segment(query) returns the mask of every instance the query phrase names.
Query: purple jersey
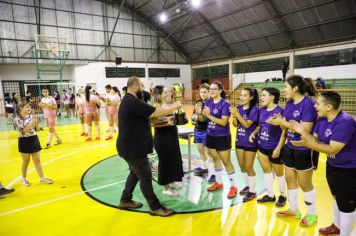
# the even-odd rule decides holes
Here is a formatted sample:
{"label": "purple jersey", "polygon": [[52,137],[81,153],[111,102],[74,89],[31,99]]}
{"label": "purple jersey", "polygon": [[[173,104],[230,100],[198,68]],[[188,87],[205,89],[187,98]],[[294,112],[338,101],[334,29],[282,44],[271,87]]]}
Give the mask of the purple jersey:
{"label": "purple jersey", "polygon": [[356,168],[356,122],[352,116],[344,112],[340,112],[334,120],[329,123],[326,118],[323,117],[318,119],[315,127],[314,132],[317,136],[319,140],[322,144],[328,144],[332,141],[343,143],[345,144],[344,148],[341,151],[334,155],[327,155],[327,161],[330,165],[341,168]]}
{"label": "purple jersey", "polygon": [[[315,108],[314,107],[315,103],[313,99],[307,96],[305,96],[302,101],[301,101],[297,104],[293,104],[293,100],[291,100],[287,101],[284,114],[284,119],[285,117],[286,121],[294,120],[298,122],[311,122],[315,123],[317,119],[317,113]],[[287,134],[287,144],[289,148],[299,150],[306,150],[310,149],[306,147],[298,147],[294,146],[289,142],[292,141],[299,141],[300,139],[300,135],[288,129]]]}
{"label": "purple jersey", "polygon": [[[230,115],[229,106],[230,108],[230,103],[224,99],[221,99],[218,103],[214,104],[213,99],[209,99],[204,105],[205,107],[209,107],[210,109],[210,114],[215,117],[221,120],[222,116],[226,116],[229,117]],[[217,137],[230,135],[230,126],[228,122],[226,126],[222,126],[217,124],[212,121],[209,120],[208,127],[208,135]]]}
{"label": "purple jersey", "polygon": [[256,140],[252,143],[249,142],[249,137],[251,134],[256,128],[258,124],[259,114],[259,110],[257,106],[252,107],[252,109],[248,109],[244,110],[242,105],[238,106],[237,105],[237,109],[244,120],[250,120],[254,122],[249,128],[245,128],[244,126],[239,123],[238,124],[237,129],[236,140],[236,144],[237,146],[248,147],[257,147],[257,140]]}
{"label": "purple jersey", "polygon": [[283,117],[284,111],[284,109],[279,106],[276,106],[273,110],[269,111],[268,111],[266,107],[264,107],[260,108],[259,119],[259,125],[260,127],[257,140],[258,140],[258,146],[262,147],[264,149],[272,149],[272,150],[276,148],[279,142],[281,136],[282,130],[279,126],[275,126],[268,123],[266,121],[273,116],[277,114],[281,114]]}

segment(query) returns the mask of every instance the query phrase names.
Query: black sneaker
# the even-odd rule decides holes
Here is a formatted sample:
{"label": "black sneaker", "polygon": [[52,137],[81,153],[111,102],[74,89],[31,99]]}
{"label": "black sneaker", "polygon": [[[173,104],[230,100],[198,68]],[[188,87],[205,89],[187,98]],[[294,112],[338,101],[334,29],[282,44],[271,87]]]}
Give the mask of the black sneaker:
{"label": "black sneaker", "polygon": [[249,192],[244,196],[243,201],[243,202],[247,202],[252,200],[256,198],[256,193],[250,192]]}
{"label": "black sneaker", "polygon": [[275,205],[277,206],[275,207],[282,207],[286,204],[286,200],[287,200],[285,196],[280,195],[278,199],[278,200]]}
{"label": "black sneaker", "polygon": [[0,196],[3,196],[11,193],[15,191],[15,189],[7,189],[3,187],[1,188],[0,189]]}
{"label": "black sneaker", "polygon": [[259,203],[274,202],[275,202],[276,199],[274,195],[274,197],[267,196],[269,195],[264,195],[264,196],[256,201]]}
{"label": "black sneaker", "polygon": [[199,167],[194,170],[194,175],[196,176],[203,177],[203,176],[208,174],[208,169],[204,169]]}
{"label": "black sneaker", "polygon": [[239,193],[240,195],[245,196],[249,191],[249,187],[247,186],[243,188]]}
{"label": "black sneaker", "polygon": [[211,175],[209,179],[208,178],[208,183],[215,183],[216,181],[216,176],[215,175]]}

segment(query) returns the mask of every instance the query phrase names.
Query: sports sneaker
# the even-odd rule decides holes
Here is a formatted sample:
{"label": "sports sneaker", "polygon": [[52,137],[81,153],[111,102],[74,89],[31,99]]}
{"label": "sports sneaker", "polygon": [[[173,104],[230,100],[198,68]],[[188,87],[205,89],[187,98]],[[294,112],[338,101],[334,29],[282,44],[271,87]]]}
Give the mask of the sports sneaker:
{"label": "sports sneaker", "polygon": [[277,218],[278,217],[285,218],[292,218],[299,219],[301,218],[301,214],[300,211],[293,211],[290,209],[288,209],[284,211],[280,211],[276,213]]}
{"label": "sports sneaker", "polygon": [[43,184],[52,184],[54,181],[48,178],[44,177],[43,176],[40,180],[40,183]]}
{"label": "sports sneaker", "polygon": [[277,206],[275,207],[282,207],[286,204],[286,200],[287,200],[286,196],[280,195],[278,199],[278,200],[275,205]]}
{"label": "sports sneaker", "polygon": [[47,143],[44,148],[44,149],[48,149],[52,146],[48,143]]}
{"label": "sports sneaker", "polygon": [[165,195],[172,196],[178,196],[179,194],[180,193],[173,191],[175,190],[169,189],[164,189],[162,193]]}
{"label": "sports sneaker", "polygon": [[230,189],[230,190],[227,196],[228,198],[232,198],[236,197],[238,189],[237,188],[237,187],[232,186]]}
{"label": "sports sneaker", "polygon": [[261,198],[257,199],[257,202],[260,203],[275,202],[276,199],[275,196],[271,197],[266,194],[267,195],[265,195]]}
{"label": "sports sneaker", "polygon": [[207,191],[214,191],[218,190],[223,189],[223,184],[221,183],[222,184],[215,182],[214,184],[207,189]]}
{"label": "sports sneaker", "polygon": [[247,186],[243,188],[239,193],[239,194],[243,196],[247,194],[249,191],[249,187]]}
{"label": "sports sneaker", "polygon": [[[104,139],[106,140],[110,140],[114,138],[112,136],[108,136]],[[99,139],[100,141],[100,138]]]}
{"label": "sports sneaker", "polygon": [[247,202],[252,200],[256,198],[257,194],[256,196],[256,193],[249,192],[244,196],[243,201],[243,202]]}
{"label": "sports sneaker", "polygon": [[313,226],[313,225],[317,223],[318,219],[318,215],[312,215],[308,213],[307,213],[305,217],[300,221],[300,226],[307,227]]}
{"label": "sports sneaker", "polygon": [[55,145],[58,145],[62,143],[62,140],[60,139],[56,141],[58,142],[55,143]]}
{"label": "sports sneaker", "polygon": [[194,175],[196,176],[203,177],[203,176],[208,174],[208,169],[204,169],[200,167],[196,168],[194,170]]}
{"label": "sports sneaker", "polygon": [[338,235],[340,234],[340,230],[333,222],[333,224],[327,227],[321,228],[319,229],[319,233],[322,235],[328,235],[326,236],[333,235]]}
{"label": "sports sneaker", "polygon": [[89,138],[85,139],[85,142],[89,142],[92,141],[92,138],[87,137]]}
{"label": "sports sneaker", "polygon": [[211,175],[208,180],[207,182],[210,183],[215,183],[216,181],[216,176],[215,175]]}
{"label": "sports sneaker", "polygon": [[11,188],[13,189],[8,189],[3,187],[1,188],[0,189],[0,196],[3,196],[11,193],[15,191],[15,189]]}
{"label": "sports sneaker", "polygon": [[95,140],[100,140],[100,137],[96,137]]}
{"label": "sports sneaker", "polygon": [[25,187],[27,187],[31,185],[29,181],[26,179],[22,179],[22,185]]}
{"label": "sports sneaker", "polygon": [[87,136],[87,133],[83,132],[79,135],[82,136]]}

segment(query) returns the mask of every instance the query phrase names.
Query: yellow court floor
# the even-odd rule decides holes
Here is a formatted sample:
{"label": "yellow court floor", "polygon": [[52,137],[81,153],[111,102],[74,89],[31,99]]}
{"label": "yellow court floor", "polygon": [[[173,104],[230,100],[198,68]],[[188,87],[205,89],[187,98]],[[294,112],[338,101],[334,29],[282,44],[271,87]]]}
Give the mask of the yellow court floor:
{"label": "yellow court floor", "polygon": [[[298,220],[289,220],[277,219],[275,214],[278,209],[272,205],[258,205],[255,200],[248,203],[239,203],[232,206],[226,204],[220,209],[195,213],[177,214],[168,218],[153,217],[145,213],[123,211],[106,205],[94,200],[84,193],[81,184],[82,176],[89,168],[102,160],[117,154],[115,144],[116,140],[104,141],[102,136],[102,140],[85,143],[84,138],[79,136],[80,125],[59,125],[57,129],[63,141],[62,145],[53,146],[49,149],[41,151],[41,156],[46,176],[56,181],[51,185],[41,185],[34,167],[30,164],[28,178],[33,185],[24,188],[19,181],[20,175],[21,157],[17,150],[17,133],[13,131],[1,131],[0,136],[0,180],[5,186],[9,184],[17,190],[13,193],[0,199],[0,236],[32,235],[139,235],[143,233],[147,235],[243,235],[318,235],[318,227],[329,225],[332,221],[332,200],[325,178],[325,156],[321,156],[318,169],[315,173],[314,178],[315,187],[317,191],[317,207],[319,215],[319,221],[316,226],[309,228],[300,228]],[[38,135],[43,147],[46,142],[48,131],[46,129]],[[302,194],[300,194],[300,204],[302,212],[305,213]],[[194,194],[196,186],[191,185],[189,194]],[[101,129],[106,130],[107,122],[101,122]],[[124,178],[116,180],[118,184],[124,184]],[[186,140],[180,140],[182,144],[186,144]],[[231,157],[236,159],[235,154]],[[238,173],[239,168],[235,166]]]}

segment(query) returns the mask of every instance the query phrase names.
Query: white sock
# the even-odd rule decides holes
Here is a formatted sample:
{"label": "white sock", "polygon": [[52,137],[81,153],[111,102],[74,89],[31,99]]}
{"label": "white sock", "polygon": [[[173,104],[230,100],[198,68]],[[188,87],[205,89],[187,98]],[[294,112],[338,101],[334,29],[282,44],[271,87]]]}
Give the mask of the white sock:
{"label": "white sock", "polygon": [[294,189],[289,189],[288,192],[289,206],[292,211],[299,211],[298,194],[298,188]]}
{"label": "white sock", "polygon": [[316,197],[315,189],[312,190],[308,192],[304,192],[304,198],[307,209],[307,212],[312,215],[316,215],[317,213],[315,201]]}
{"label": "white sock", "polygon": [[87,125],[89,126],[87,126],[88,132],[88,138],[92,138],[92,126]]}
{"label": "white sock", "polygon": [[355,210],[354,212],[348,213],[340,212],[340,236],[350,236],[353,228],[353,224],[355,223],[354,218],[355,220]]}
{"label": "white sock", "polygon": [[249,178],[247,172],[242,172],[243,178],[246,186],[249,187],[250,186],[249,182]]}
{"label": "white sock", "polygon": [[236,176],[235,171],[231,171],[233,172],[229,172],[227,173],[230,181],[231,187],[235,187],[237,186],[236,183]]}
{"label": "white sock", "polygon": [[81,124],[82,128],[82,133],[85,133],[85,125],[83,124]]}
{"label": "white sock", "polygon": [[264,173],[264,181],[265,187],[267,191],[268,196],[272,198],[274,197],[273,184],[273,173],[271,172],[269,173]]}
{"label": "white sock", "polygon": [[204,161],[203,159],[202,162],[202,168],[204,169],[208,169],[209,162],[207,161],[209,160]]}
{"label": "white sock", "polygon": [[208,169],[209,174],[208,172],[209,178],[211,175],[215,175],[215,171],[214,164],[213,162],[209,162]]}
{"label": "white sock", "polygon": [[53,137],[53,133],[50,133],[48,138],[48,142],[46,143],[50,144],[51,144],[51,142]]}
{"label": "white sock", "polygon": [[100,137],[100,126],[96,126],[97,133],[97,137]]}
{"label": "white sock", "polygon": [[277,177],[278,185],[280,193],[280,195],[285,196],[286,186],[286,180],[284,174],[283,176]]}
{"label": "white sock", "polygon": [[333,200],[333,221],[334,225],[338,227],[340,230],[340,213],[341,213],[338,208],[337,204],[335,200]]}
{"label": "white sock", "polygon": [[222,179],[223,169],[221,168],[219,169],[215,169],[216,180],[216,184],[217,183],[221,184],[222,183]]}
{"label": "white sock", "polygon": [[249,192],[254,193],[256,193],[256,176],[248,176],[249,178],[249,182],[250,186],[248,187],[250,187]]}

